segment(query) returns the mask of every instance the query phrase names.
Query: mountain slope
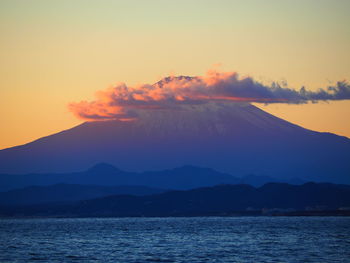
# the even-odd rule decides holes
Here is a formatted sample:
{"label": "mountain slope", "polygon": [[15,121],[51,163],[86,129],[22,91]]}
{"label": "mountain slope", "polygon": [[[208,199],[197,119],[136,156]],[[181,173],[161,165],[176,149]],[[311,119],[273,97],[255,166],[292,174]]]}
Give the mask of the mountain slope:
{"label": "mountain slope", "polygon": [[208,167],[239,176],[250,174],[270,176],[280,179],[286,179],[296,177],[306,180],[350,183],[350,163],[347,159],[350,155],[350,139],[332,134],[314,132],[290,123],[265,112],[252,105],[243,103],[225,104],[210,103],[205,105],[185,106],[180,109],[166,110],[140,111],[138,120],[132,121],[110,121],[85,123],[73,128],[38,140],[28,144],[0,151],[0,173],[57,172],[78,171],[99,162],[107,162],[117,166],[124,170],[134,171],[157,170],[189,164],[197,166]]}

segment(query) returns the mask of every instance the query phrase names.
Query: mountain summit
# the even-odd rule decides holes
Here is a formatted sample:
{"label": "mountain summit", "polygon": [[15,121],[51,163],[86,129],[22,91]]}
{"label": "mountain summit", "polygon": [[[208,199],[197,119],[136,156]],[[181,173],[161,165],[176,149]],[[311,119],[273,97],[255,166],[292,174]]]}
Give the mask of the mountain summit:
{"label": "mountain summit", "polygon": [[169,109],[140,110],[136,112],[137,118],[132,121],[110,121],[86,122],[71,129],[45,137],[24,145],[6,149],[0,151],[0,173],[57,172],[65,172],[80,171],[97,163],[106,162],[128,171],[160,170],[187,165],[192,165],[211,168],[237,176],[242,176],[250,174],[269,176],[284,179],[297,177],[305,180],[326,181],[340,183],[350,183],[350,164],[348,160],[350,153],[350,139],[328,133],[315,132],[298,126],[276,117],[248,103],[220,103],[212,102],[198,105],[183,105],[179,108]]}
{"label": "mountain summit", "polygon": [[105,163],[98,163],[91,167],[92,168],[88,169],[88,173],[116,173],[121,172],[121,171],[112,165]]}

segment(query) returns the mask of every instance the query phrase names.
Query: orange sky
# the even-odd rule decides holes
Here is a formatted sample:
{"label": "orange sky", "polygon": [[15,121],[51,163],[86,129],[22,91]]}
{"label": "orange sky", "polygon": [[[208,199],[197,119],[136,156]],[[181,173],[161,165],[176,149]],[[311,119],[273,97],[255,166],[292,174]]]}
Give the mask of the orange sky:
{"label": "orange sky", "polygon": [[[168,75],[202,75],[216,63],[221,63],[223,70],[239,72],[243,76],[251,76],[262,82],[287,81],[289,86],[296,89],[305,86],[312,90],[325,87],[340,80],[350,79],[350,32],[349,1],[301,1],[296,0],[244,1],[163,1],[159,0],[141,1],[114,1],[110,0],[86,1],[2,0],[0,4],[0,111],[1,117],[0,148],[15,146],[71,127],[80,123],[69,111],[67,106],[70,102],[93,99],[95,91],[110,87],[117,82],[125,82],[131,85],[139,83],[153,83]],[[301,105],[272,104],[268,106],[258,103],[258,107],[292,122],[314,130],[333,132],[350,137],[350,101],[338,101],[336,102]]]}

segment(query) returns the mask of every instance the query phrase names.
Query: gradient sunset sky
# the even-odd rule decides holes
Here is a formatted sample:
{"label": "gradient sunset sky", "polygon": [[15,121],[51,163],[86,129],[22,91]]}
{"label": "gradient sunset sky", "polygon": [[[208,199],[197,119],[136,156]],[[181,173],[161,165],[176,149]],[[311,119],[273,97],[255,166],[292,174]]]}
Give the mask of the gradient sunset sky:
{"label": "gradient sunset sky", "polygon": [[[122,1],[102,0],[98,1],[80,0],[71,1],[21,0],[0,0],[0,30],[1,34],[0,49],[0,110],[1,116],[0,149],[17,145],[69,128],[81,123],[68,109],[67,105],[73,101],[92,100],[96,91],[105,89],[120,81],[132,85],[143,83],[154,83],[167,75],[186,75],[191,76],[204,75],[208,69],[215,67],[225,71],[236,71],[242,76],[250,76],[262,83],[287,82],[289,87],[297,89],[304,86],[311,90],[327,87],[337,82],[350,79],[350,1],[310,0],[230,1],[226,0],[206,1],[128,0]],[[283,104],[255,104],[268,112],[309,129],[332,132],[350,137],[350,100],[295,105]]]}

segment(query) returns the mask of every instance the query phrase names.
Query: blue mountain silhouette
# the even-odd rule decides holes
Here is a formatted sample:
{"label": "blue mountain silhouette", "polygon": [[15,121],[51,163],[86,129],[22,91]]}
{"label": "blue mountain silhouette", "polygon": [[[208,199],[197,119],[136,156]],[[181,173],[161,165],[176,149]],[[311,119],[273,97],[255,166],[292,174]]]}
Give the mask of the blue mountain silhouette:
{"label": "blue mountain silhouette", "polygon": [[350,183],[350,139],[335,134],[315,132],[293,124],[269,114],[250,104],[245,103],[223,104],[209,103],[205,105],[184,106],[180,109],[168,110],[151,110],[138,112],[138,119],[134,121],[113,121],[87,122],[65,131],[42,138],[30,143],[0,151],[0,173],[64,173],[83,170],[99,162],[109,163],[123,170],[135,172],[151,170],[162,170],[189,164],[200,167],[207,167],[239,177],[249,175],[274,177],[279,180],[289,180],[297,177],[305,181],[322,181],[338,183]]}

